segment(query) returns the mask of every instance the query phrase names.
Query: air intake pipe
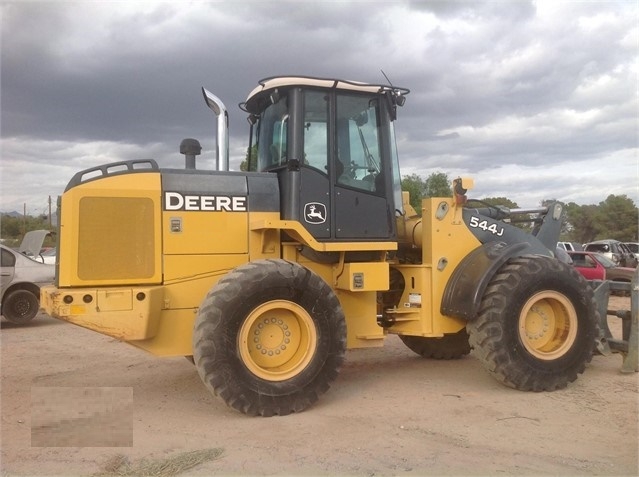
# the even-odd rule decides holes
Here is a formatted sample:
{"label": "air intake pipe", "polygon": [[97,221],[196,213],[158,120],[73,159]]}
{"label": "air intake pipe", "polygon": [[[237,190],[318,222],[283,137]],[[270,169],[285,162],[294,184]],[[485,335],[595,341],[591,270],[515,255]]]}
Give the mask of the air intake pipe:
{"label": "air intake pipe", "polygon": [[196,169],[196,155],[200,155],[201,151],[201,147],[200,143],[195,139],[191,138],[187,138],[181,141],[180,148],[180,153],[185,155],[185,169]]}

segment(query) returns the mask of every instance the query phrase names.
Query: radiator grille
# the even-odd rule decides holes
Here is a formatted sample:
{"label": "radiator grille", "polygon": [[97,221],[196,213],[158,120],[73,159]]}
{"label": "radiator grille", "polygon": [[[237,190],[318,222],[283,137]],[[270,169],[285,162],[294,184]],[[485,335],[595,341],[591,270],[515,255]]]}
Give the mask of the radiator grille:
{"label": "radiator grille", "polygon": [[132,280],[148,278],[154,276],[154,223],[153,202],[150,198],[102,197],[85,197],[80,200],[79,210],[78,277],[83,280],[128,279]]}

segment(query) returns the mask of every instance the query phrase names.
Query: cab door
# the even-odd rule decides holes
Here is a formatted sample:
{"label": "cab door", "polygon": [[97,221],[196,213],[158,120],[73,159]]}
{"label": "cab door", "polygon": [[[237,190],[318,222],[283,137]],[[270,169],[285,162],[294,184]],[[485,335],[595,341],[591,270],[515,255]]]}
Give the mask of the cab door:
{"label": "cab door", "polygon": [[384,145],[382,130],[382,113],[379,99],[358,95],[339,94],[336,98],[336,115],[335,154],[334,161],[336,173],[333,190],[335,239],[348,239],[385,240],[394,236],[394,220],[392,220],[392,194],[387,195],[386,179],[390,174],[387,149]]}
{"label": "cab door", "polygon": [[328,95],[324,92],[308,91],[305,96],[304,139],[304,160],[300,167],[301,173],[300,196],[300,217],[307,228],[317,239],[348,240],[387,240],[395,236],[392,200],[391,186],[385,183],[391,173],[387,150],[383,145],[385,136],[382,134],[379,99],[367,95],[340,93]]}
{"label": "cab door", "polygon": [[258,163],[263,164],[261,170],[277,172],[279,179],[283,219],[298,221],[319,241],[385,241],[395,238],[394,200],[392,176],[391,124],[383,97],[378,94],[332,90],[294,88],[265,110],[261,117],[258,153]]}

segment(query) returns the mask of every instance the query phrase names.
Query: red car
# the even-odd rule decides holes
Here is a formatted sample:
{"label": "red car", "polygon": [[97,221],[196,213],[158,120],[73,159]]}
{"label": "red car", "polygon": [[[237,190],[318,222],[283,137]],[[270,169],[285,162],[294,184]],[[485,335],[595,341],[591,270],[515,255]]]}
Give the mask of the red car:
{"label": "red car", "polygon": [[631,282],[635,272],[635,268],[620,267],[606,257],[599,253],[583,251],[578,252],[567,252],[571,258],[574,266],[587,280],[607,280],[625,282]]}

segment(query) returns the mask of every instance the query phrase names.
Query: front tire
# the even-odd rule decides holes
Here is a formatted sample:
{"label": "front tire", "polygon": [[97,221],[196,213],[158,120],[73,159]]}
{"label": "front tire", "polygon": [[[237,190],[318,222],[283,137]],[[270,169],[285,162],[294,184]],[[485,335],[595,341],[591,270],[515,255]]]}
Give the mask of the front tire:
{"label": "front tire", "polygon": [[198,312],[193,339],[194,362],[205,386],[232,408],[249,415],[283,415],[304,410],[318,400],[336,378],[344,359],[346,344],[346,329],[344,316],[339,301],[330,287],[316,274],[298,264],[281,260],[262,260],[240,266],[219,281],[208,294]]}
{"label": "front tire", "polygon": [[535,256],[511,258],[497,273],[490,282],[483,297],[478,317],[467,325],[471,345],[484,366],[497,380],[512,388],[528,391],[550,391],[566,387],[568,383],[576,380],[592,357],[598,332],[598,316],[592,290],[583,277],[570,266],[549,257]]}
{"label": "front tire", "polygon": [[15,324],[22,325],[26,324],[32,320],[37,314],[39,310],[39,298],[28,290],[20,289],[8,293],[5,297],[2,306],[2,312],[4,317],[9,321]]}

